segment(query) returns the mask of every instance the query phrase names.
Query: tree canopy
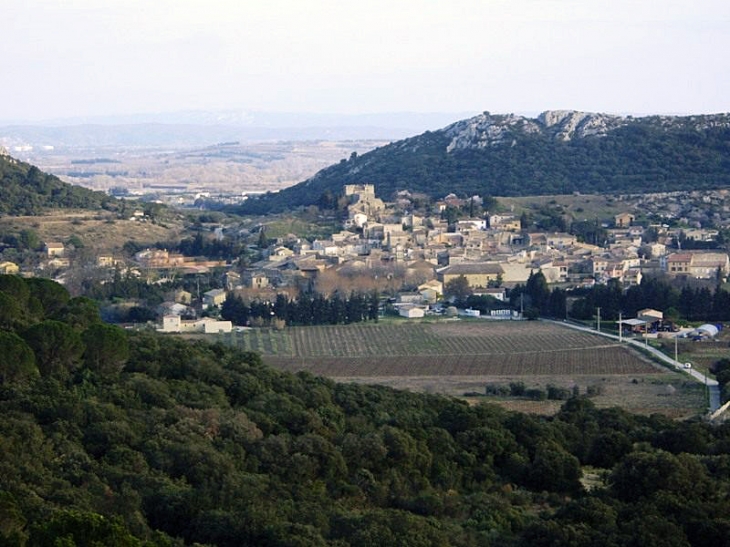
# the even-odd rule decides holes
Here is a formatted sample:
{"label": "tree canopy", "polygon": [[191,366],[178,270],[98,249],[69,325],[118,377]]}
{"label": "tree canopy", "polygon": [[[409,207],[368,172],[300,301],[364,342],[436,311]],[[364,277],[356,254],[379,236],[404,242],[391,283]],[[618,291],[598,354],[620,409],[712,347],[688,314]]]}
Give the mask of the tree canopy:
{"label": "tree canopy", "polygon": [[[572,396],[553,417],[538,417],[437,395],[402,392],[384,387],[337,383],[305,373],[283,373],[263,365],[259,356],[221,345],[187,341],[150,332],[131,333],[102,323],[64,323],[70,301],[52,318],[43,315],[54,308],[41,301],[35,313],[26,317],[27,324],[4,325],[0,333],[0,545],[178,546],[187,545],[253,546],[272,545],[370,546],[374,544],[420,546],[647,545],[724,545],[730,532],[728,426],[631,414],[616,408],[598,409],[588,399]],[[607,478],[588,491],[582,483],[586,465]],[[0,286],[18,286],[16,280],[0,279]],[[37,293],[55,301],[55,291]]]}
{"label": "tree canopy", "polygon": [[0,154],[0,214],[19,215],[36,215],[48,208],[57,208],[114,209],[116,200],[102,192],[97,192],[63,182],[55,176],[44,173],[34,166],[13,159],[8,156]]}

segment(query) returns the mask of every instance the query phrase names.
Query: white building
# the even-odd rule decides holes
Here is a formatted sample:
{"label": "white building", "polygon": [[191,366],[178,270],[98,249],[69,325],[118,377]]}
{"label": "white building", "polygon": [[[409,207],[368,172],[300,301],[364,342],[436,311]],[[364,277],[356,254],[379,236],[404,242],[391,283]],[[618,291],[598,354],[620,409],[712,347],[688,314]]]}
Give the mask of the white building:
{"label": "white building", "polygon": [[425,315],[425,311],[423,308],[412,305],[406,305],[399,307],[399,315],[403,317],[409,318],[423,318]]}
{"label": "white building", "polygon": [[162,327],[156,330],[165,333],[203,333],[208,334],[229,333],[233,330],[231,321],[220,321],[210,318],[203,318],[196,320],[182,320],[179,316],[171,315],[165,315],[163,319]]}

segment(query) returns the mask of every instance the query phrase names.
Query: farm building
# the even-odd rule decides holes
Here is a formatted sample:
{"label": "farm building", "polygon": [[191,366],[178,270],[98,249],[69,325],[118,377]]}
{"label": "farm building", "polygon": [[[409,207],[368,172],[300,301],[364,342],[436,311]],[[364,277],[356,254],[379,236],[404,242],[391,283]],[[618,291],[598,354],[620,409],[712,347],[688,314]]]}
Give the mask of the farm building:
{"label": "farm building", "polygon": [[647,325],[650,330],[658,328],[661,324],[663,320],[663,312],[656,310],[647,308],[637,311],[637,319],[644,321]]}
{"label": "farm building", "polygon": [[400,316],[411,319],[412,318],[422,318],[425,316],[425,312],[423,308],[411,305],[406,305],[399,307],[398,311]]}
{"label": "farm building", "polygon": [[712,324],[703,324],[692,331],[687,335],[696,339],[701,339],[712,338],[718,334],[719,330],[717,326]]}
{"label": "farm building", "polygon": [[647,323],[646,321],[639,319],[627,319],[615,322],[624,330],[629,330],[634,333],[643,332]]}
{"label": "farm building", "polygon": [[162,327],[158,329],[158,332],[171,333],[204,333],[208,334],[227,333],[232,332],[232,325],[231,321],[218,321],[211,318],[203,318],[196,320],[184,321],[179,316],[171,315],[165,315],[163,319]]}

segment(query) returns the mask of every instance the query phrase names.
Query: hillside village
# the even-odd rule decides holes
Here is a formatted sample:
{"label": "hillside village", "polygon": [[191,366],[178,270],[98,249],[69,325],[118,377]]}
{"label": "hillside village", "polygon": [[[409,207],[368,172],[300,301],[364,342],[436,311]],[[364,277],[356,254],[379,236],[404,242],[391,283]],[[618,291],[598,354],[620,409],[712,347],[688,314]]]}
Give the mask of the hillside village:
{"label": "hillside village", "polygon": [[[599,227],[603,241],[589,245],[576,234],[525,228],[526,220],[510,212],[490,212],[478,195],[466,200],[451,194],[423,208],[418,197],[401,191],[394,202],[387,203],[377,197],[373,184],[345,185],[343,194],[337,201],[343,228],[327,238],[308,240],[293,234],[273,240],[265,238],[265,223],[258,228],[258,241],[250,243],[257,232],[228,226],[210,226],[209,239],[220,240],[248,234],[249,261],[184,256],[176,251],[146,247],[128,258],[102,253],[94,257],[98,276],[126,275],[160,284],[187,275],[206,275],[213,282],[203,291],[169,291],[155,310],[158,316],[179,316],[190,319],[206,315],[214,316],[228,295],[236,295],[249,302],[256,300],[273,302],[280,293],[294,299],[303,291],[314,291],[325,295],[375,291],[389,299],[404,317],[420,317],[438,308],[450,282],[463,278],[471,293],[506,302],[509,289],[526,283],[532,273],[541,272],[550,285],[567,289],[586,288],[615,279],[625,287],[640,284],[645,276],[664,275],[702,280],[724,279],[730,271],[729,255],[716,244],[722,230],[702,226],[723,226],[727,212],[727,191],[704,192],[700,195],[645,195],[630,208]],[[46,241],[42,260],[34,271],[66,282],[73,270],[73,248],[58,241]],[[636,208],[659,220],[686,213],[679,228],[660,222],[637,225]],[[11,261],[0,262],[0,273],[28,273]],[[705,216],[684,209],[695,200]],[[497,317],[510,313],[506,303],[492,312]],[[143,214],[135,214],[135,222],[149,222]],[[198,329],[212,328],[199,323]]]}
{"label": "hillside village", "polygon": [[[541,271],[549,283],[567,288],[591,286],[615,278],[625,286],[640,284],[643,276],[662,273],[699,279],[724,278],[730,270],[728,252],[717,250],[671,250],[678,240],[708,243],[718,236],[719,231],[698,228],[670,229],[665,223],[643,227],[635,224],[635,216],[629,212],[616,215],[611,226],[606,228],[607,239],[604,246],[587,244],[568,232],[523,231],[520,218],[510,214],[487,214],[482,218],[466,218],[450,223],[442,217],[447,209],[474,206],[481,198],[461,199],[451,195],[434,204],[433,215],[401,214],[411,202],[409,193],[402,192],[397,203],[386,203],[375,196],[374,185],[346,185],[347,217],[341,231],[324,240],[283,242],[269,250],[265,259],[253,264],[242,273],[242,286],[251,289],[260,289],[299,286],[330,269],[350,276],[354,272],[376,272],[385,265],[399,266],[406,271],[423,278],[422,283],[405,288],[417,289],[423,299],[411,298],[410,302],[426,305],[433,300],[434,292],[441,296],[448,282],[463,276],[475,293],[504,298],[504,290],[526,282],[532,272]],[[652,242],[646,242],[644,234],[652,231]]]}

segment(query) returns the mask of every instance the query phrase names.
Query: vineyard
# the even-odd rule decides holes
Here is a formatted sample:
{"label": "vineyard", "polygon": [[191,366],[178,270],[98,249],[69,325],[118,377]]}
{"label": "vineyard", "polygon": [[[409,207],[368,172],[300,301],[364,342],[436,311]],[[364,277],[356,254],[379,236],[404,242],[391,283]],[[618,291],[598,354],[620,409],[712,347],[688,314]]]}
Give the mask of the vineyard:
{"label": "vineyard", "polygon": [[[254,329],[217,336],[219,341],[244,349],[261,353],[266,363],[280,370],[305,371],[345,382],[376,383],[402,389],[462,396],[466,393],[483,393],[487,383],[507,384],[514,381],[524,382],[529,387],[544,388],[549,384],[578,389],[584,394],[589,387],[601,391],[593,400],[598,406],[617,406],[643,414],[661,413],[674,418],[687,418],[703,411],[705,403],[703,386],[653,364],[634,349],[594,334],[569,329],[553,323],[468,321],[406,322],[383,324],[364,323],[342,326],[295,327],[283,329]],[[478,397],[513,409],[544,414],[554,413],[560,407],[561,401],[533,401]]]}
{"label": "vineyard", "polygon": [[651,373],[657,370],[635,351],[592,334],[566,329],[549,323],[515,322],[458,321],[437,323],[363,324],[335,326],[296,327],[282,330],[259,329],[222,335],[222,341],[248,351],[261,352],[265,361],[275,367],[288,370],[307,370],[315,374],[337,377],[436,375],[468,375],[625,374]]}

